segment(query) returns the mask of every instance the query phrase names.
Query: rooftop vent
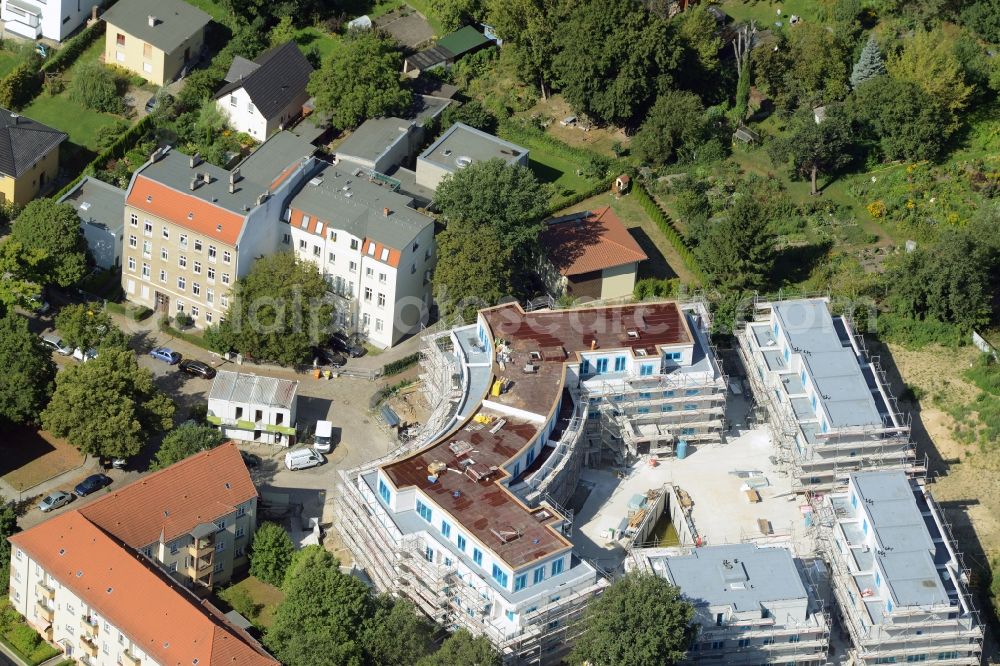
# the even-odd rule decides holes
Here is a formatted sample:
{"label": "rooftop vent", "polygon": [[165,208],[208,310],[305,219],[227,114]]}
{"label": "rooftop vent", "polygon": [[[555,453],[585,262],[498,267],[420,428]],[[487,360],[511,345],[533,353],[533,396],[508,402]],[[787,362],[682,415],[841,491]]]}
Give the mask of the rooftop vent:
{"label": "rooftop vent", "polygon": [[202,160],[200,154],[196,152],[189,157],[189,168],[195,168],[201,164]]}
{"label": "rooftop vent", "polygon": [[635,340],[639,339],[640,335],[638,329],[627,329],[627,337],[631,340]]}
{"label": "rooftop vent", "polygon": [[106,590],[107,593],[112,593],[113,589],[113,587],[108,587]]}
{"label": "rooftop vent", "polygon": [[194,214],[193,212],[189,212],[186,219],[193,220],[194,216]]}
{"label": "rooftop vent", "polygon": [[208,172],[204,172],[202,175],[202,179],[205,184],[209,184],[213,181],[211,174]]}
{"label": "rooftop vent", "polygon": [[519,538],[523,535],[522,531],[509,526],[498,530],[491,528],[491,533],[499,539],[504,544]]}
{"label": "rooftop vent", "polygon": [[259,195],[256,200],[255,205],[260,206],[269,198],[270,194],[267,190]]}
{"label": "rooftop vent", "polygon": [[189,186],[190,190],[194,191],[201,186],[202,182],[200,178],[196,175],[191,181]]}
{"label": "rooftop vent", "polygon": [[383,213],[384,217],[389,217],[389,216],[391,212],[389,208],[388,207],[384,207],[383,209]]}
{"label": "rooftop vent", "polygon": [[455,159],[456,166],[460,169],[468,168],[473,162],[472,158],[467,156],[461,156]]}
{"label": "rooftop vent", "polygon": [[315,177],[308,181],[308,184],[315,187],[320,185],[323,183],[323,179],[319,177]]}
{"label": "rooftop vent", "polygon": [[159,23],[159,19],[156,16],[152,15],[148,15],[147,20],[149,28],[150,27],[154,27]]}

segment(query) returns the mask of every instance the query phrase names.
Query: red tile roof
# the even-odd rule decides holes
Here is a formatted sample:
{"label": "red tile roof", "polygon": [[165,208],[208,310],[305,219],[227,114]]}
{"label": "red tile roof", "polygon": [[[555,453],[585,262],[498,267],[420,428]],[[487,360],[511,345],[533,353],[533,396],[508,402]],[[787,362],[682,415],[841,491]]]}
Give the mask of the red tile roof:
{"label": "red tile roof", "polygon": [[235,245],[243,228],[245,217],[195,196],[186,194],[139,174],[130,190],[126,202],[129,205],[205,236],[230,245]]}
{"label": "red tile roof", "polygon": [[138,549],[160,541],[168,542],[186,533],[199,524],[212,522],[234,511],[237,505],[257,496],[257,491],[236,445],[230,442],[213,449],[196,454],[164,469],[153,473],[81,507],[79,511],[89,520],[129,546]]}
{"label": "red tile roof", "polygon": [[567,216],[550,221],[542,233],[541,240],[551,262],[563,276],[570,276],[584,274],[646,260],[647,256],[609,206],[590,213]]}
{"label": "red tile roof", "polygon": [[275,666],[279,663],[267,654],[252,638],[227,624],[176,583],[169,580],[156,566],[114,539],[84,517],[78,509],[60,515],[10,538],[11,542],[26,553],[63,586],[69,589],[87,605],[131,638],[136,645],[162,666],[224,666]]}

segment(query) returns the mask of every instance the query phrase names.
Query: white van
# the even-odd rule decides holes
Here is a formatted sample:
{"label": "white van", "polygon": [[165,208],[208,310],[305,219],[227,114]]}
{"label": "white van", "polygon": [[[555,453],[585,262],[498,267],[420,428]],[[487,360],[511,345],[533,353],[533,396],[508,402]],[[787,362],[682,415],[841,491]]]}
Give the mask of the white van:
{"label": "white van", "polygon": [[318,452],[311,448],[303,448],[301,449],[293,450],[286,453],[285,462],[286,468],[290,470],[296,470],[305,469],[320,465],[325,461],[324,457]]}
{"label": "white van", "polygon": [[327,453],[331,452],[333,445],[332,431],[333,429],[332,422],[325,420],[320,420],[316,422],[315,435],[314,450],[321,453]]}

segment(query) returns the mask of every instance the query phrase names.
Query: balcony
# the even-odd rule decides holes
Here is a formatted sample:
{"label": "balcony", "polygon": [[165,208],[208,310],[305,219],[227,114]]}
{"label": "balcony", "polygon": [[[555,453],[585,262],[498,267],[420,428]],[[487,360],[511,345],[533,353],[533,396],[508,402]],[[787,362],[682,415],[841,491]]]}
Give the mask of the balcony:
{"label": "balcony", "polygon": [[35,584],[35,589],[39,599],[45,599],[53,602],[55,595],[55,589],[40,581]]}
{"label": "balcony", "polygon": [[194,541],[188,546],[189,554],[196,559],[210,557],[214,552],[215,548],[214,539],[201,539]]}
{"label": "balcony", "polygon": [[91,657],[97,657],[98,647],[95,639],[89,637],[85,635],[80,637],[80,645],[85,654],[89,655]]}
{"label": "balcony", "polygon": [[283,425],[271,424],[262,424],[263,428],[266,432],[277,433],[292,436],[296,435],[296,429],[293,427]]}
{"label": "balcony", "polygon": [[99,624],[96,620],[87,617],[83,617],[80,624],[82,635],[87,637],[96,638],[99,628]]}
{"label": "balcony", "polygon": [[133,655],[130,651],[126,650],[121,653],[121,661],[124,666],[141,666],[141,660],[137,657]]}
{"label": "balcony", "polygon": [[54,610],[51,608],[39,602],[36,606],[36,616],[48,622],[52,622],[54,617]]}

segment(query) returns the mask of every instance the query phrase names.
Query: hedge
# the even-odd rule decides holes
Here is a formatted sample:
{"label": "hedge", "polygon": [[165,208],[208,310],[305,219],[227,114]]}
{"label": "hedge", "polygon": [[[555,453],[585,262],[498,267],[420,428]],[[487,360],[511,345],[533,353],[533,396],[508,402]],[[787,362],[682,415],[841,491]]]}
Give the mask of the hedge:
{"label": "hedge", "polygon": [[113,143],[100,153],[89,163],[85,167],[83,171],[54,195],[57,200],[73,189],[84,176],[93,176],[111,160],[123,158],[143,137],[153,124],[153,115],[148,115],[121,134]]}
{"label": "hedge", "polygon": [[616,176],[610,176],[601,180],[591,188],[557,200],[550,204],[545,213],[544,217],[548,218],[553,216],[560,211],[601,193],[608,192]]}
{"label": "hedge", "polygon": [[517,143],[524,144],[530,148],[531,144],[540,145],[562,158],[574,162],[598,161],[607,163],[609,169],[616,165],[616,160],[583,148],[573,147],[548,134],[535,126],[514,120],[505,120],[499,124],[498,134],[502,138]]}
{"label": "hedge", "polygon": [[7,109],[18,110],[29,104],[42,89],[42,79],[37,69],[37,60],[29,59],[16,67],[5,77],[0,80],[0,106]]}
{"label": "hedge", "polygon": [[56,51],[54,55],[43,63],[40,69],[44,72],[51,73],[63,72],[71,66],[87,48],[91,46],[99,37],[104,35],[106,24],[103,20],[99,20],[69,40],[60,48]]}
{"label": "hedge", "polygon": [[111,301],[105,301],[104,306],[107,311],[128,317],[135,321],[140,321],[145,319],[152,314],[153,310],[145,306],[130,304],[123,304]]}
{"label": "hedge", "polygon": [[167,316],[159,322],[159,329],[163,332],[171,336],[182,340],[207,351],[214,351],[208,343],[202,336],[184,332],[172,327],[168,322]]}
{"label": "hedge", "polygon": [[420,358],[420,353],[416,352],[395,361],[385,364],[382,369],[382,376],[388,376],[398,374],[411,367],[417,364]]}
{"label": "hedge", "polygon": [[642,182],[637,182],[633,189],[633,193],[646,213],[661,231],[681,257],[689,271],[702,283],[707,283],[705,276],[692,251],[682,236],[670,221],[667,215],[660,206],[652,197]]}

